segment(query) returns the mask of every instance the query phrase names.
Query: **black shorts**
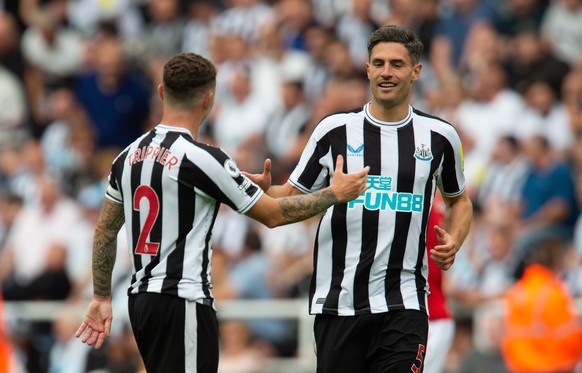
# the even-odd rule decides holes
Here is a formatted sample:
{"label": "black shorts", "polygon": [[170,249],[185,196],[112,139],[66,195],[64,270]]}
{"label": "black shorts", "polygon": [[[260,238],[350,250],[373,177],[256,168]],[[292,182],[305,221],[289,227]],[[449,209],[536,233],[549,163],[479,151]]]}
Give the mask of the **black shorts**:
{"label": "black shorts", "polygon": [[128,303],[129,315],[134,335],[147,372],[152,373],[216,373],[218,368],[218,324],[215,310],[211,307],[177,297],[153,293],[144,293],[136,295],[130,295]]}
{"label": "black shorts", "polygon": [[378,314],[354,316],[340,316],[316,315],[314,327],[318,373],[379,373],[383,372],[398,373],[422,373],[428,332],[428,317],[426,313],[415,310],[400,310]]}

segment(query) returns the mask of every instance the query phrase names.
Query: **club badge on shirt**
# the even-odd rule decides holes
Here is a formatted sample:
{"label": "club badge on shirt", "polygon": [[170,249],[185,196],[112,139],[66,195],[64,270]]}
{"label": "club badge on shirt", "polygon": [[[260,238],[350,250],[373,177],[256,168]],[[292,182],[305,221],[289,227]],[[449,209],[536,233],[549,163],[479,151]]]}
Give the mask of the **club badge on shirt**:
{"label": "club badge on shirt", "polygon": [[241,173],[234,160],[230,159],[227,159],[224,163],[224,168],[229,175],[233,178],[237,178],[239,177]]}

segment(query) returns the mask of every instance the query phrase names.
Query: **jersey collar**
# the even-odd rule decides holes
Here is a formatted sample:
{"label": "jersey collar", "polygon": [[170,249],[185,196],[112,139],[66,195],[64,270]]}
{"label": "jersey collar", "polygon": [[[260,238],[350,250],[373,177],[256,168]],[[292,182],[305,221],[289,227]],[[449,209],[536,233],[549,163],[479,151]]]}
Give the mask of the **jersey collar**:
{"label": "jersey collar", "polygon": [[166,125],[161,123],[157,125],[156,128],[168,131],[180,132],[188,134],[192,137],[193,137],[191,133],[188,129],[181,127]]}
{"label": "jersey collar", "polygon": [[404,125],[409,122],[412,116],[412,112],[413,112],[412,108],[409,104],[409,109],[408,113],[406,117],[400,121],[396,122],[388,122],[379,120],[373,117],[370,113],[369,108],[371,103],[369,102],[367,103],[366,103],[363,109],[364,109],[365,116],[368,121],[373,124],[381,126],[385,126],[398,127]]}

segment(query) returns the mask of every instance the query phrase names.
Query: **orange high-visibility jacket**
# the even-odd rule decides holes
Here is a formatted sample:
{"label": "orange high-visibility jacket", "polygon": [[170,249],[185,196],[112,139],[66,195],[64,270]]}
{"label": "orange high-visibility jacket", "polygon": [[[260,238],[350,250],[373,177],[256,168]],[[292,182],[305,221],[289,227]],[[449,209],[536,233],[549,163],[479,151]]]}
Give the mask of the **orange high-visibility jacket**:
{"label": "orange high-visibility jacket", "polygon": [[11,350],[9,342],[4,330],[3,321],[3,301],[0,295],[0,373],[10,372]]}
{"label": "orange high-visibility jacket", "polygon": [[505,333],[502,343],[502,352],[506,363],[509,369],[514,372],[549,372],[572,371],[582,356],[582,327],[576,313],[571,295],[566,287],[551,271],[538,264],[527,267],[521,280],[510,289],[505,298]]}

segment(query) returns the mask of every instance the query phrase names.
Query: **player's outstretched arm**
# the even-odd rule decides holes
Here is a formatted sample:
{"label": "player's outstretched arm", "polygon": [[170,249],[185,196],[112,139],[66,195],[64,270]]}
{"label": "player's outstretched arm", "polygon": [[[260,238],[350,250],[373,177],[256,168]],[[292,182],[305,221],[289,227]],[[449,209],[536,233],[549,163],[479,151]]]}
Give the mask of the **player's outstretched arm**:
{"label": "player's outstretched arm", "polygon": [[355,172],[347,174],[343,173],[343,157],[339,155],[336,161],[335,173],[331,185],[314,193],[297,195],[279,198],[273,198],[267,195],[263,195],[259,200],[247,213],[247,215],[269,227],[274,227],[300,221],[314,216],[324,211],[331,206],[338,203],[344,203],[356,198],[366,190],[366,185],[369,166]]}
{"label": "player's outstretched arm", "polygon": [[115,261],[117,249],[117,235],[125,221],[123,210],[123,206],[105,198],[95,230],[93,245],[93,256],[92,260],[94,293],[92,301],[89,305],[83,322],[76,332],[76,337],[83,335],[82,342],[90,345],[94,345],[96,349],[100,348],[110,333],[112,318],[111,291],[111,277]]}

